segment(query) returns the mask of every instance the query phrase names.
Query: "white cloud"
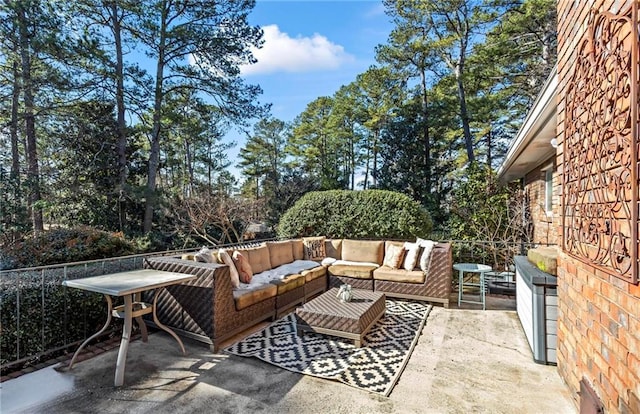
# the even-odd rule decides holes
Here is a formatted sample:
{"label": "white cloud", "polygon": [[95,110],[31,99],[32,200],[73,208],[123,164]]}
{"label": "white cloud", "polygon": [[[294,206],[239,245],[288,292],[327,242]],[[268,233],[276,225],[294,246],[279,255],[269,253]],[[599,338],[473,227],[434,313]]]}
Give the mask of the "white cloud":
{"label": "white cloud", "polygon": [[241,70],[244,75],[261,74],[279,72],[306,72],[338,68],[344,63],[352,62],[356,59],[344,51],[343,47],[330,41],[326,37],[316,33],[310,37],[300,37],[292,38],[286,33],[281,31],[277,25],[263,26],[264,36],[264,42],[263,47],[252,51],[258,61],[256,64],[243,66]]}

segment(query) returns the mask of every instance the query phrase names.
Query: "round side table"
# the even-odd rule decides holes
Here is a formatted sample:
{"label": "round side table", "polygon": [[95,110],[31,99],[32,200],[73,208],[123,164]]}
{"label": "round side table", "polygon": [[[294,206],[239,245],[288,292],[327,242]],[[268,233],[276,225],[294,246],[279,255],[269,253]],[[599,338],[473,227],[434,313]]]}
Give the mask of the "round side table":
{"label": "round side table", "polygon": [[[484,311],[486,308],[485,285],[485,273],[492,271],[492,267],[484,264],[466,263],[458,263],[453,265],[454,269],[459,271],[458,292],[458,305],[459,307],[461,302],[477,304],[481,304]],[[462,294],[465,286],[480,287],[480,301],[462,300]],[[479,273],[480,279],[479,283],[469,282],[464,282],[464,273]]]}

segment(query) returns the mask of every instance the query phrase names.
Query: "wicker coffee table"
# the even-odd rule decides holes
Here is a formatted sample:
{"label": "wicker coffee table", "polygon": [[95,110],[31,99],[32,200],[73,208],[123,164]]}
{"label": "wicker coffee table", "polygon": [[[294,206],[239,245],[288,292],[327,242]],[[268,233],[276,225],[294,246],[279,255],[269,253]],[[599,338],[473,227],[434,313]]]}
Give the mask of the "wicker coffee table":
{"label": "wicker coffee table", "polygon": [[364,337],[372,327],[384,314],[386,310],[385,297],[384,293],[358,289],[352,289],[353,299],[349,302],[341,302],[336,296],[339,289],[333,288],[300,307],[296,311],[297,332],[301,337],[304,331],[310,331],[355,340],[355,347],[361,347]]}

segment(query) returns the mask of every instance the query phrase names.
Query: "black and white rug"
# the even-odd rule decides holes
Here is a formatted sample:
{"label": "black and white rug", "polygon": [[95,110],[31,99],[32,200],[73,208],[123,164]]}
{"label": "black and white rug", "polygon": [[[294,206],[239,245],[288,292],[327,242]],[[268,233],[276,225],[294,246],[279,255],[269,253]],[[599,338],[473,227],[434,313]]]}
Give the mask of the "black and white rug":
{"label": "black and white rug", "polygon": [[349,385],[386,396],[390,394],[406,365],[433,305],[424,303],[386,299],[386,314],[380,319],[367,335],[361,348],[356,348],[351,340],[309,332],[305,332],[303,338],[296,335],[295,318],[294,314],[289,314],[260,331],[225,349],[229,353],[240,356],[257,358],[290,371],[343,382]]}

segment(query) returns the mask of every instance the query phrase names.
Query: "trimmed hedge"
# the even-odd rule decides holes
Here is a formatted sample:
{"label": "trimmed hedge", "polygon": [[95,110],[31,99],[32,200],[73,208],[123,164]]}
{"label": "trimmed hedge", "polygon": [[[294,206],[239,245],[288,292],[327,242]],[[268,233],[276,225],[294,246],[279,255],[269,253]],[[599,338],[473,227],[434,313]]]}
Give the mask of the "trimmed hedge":
{"label": "trimmed hedge", "polygon": [[135,253],[136,249],[131,243],[127,241],[121,233],[112,233],[87,227],[56,229],[43,232],[35,238],[26,239],[9,246],[3,246],[0,262],[0,271],[4,268],[22,268],[57,264],[106,258],[124,256]]}
{"label": "trimmed hedge", "polygon": [[331,238],[375,239],[408,239],[427,236],[432,228],[432,220],[427,210],[417,202],[404,194],[383,190],[367,190],[359,191],[337,190],[308,192],[293,205],[282,217],[278,226],[278,237],[283,238],[292,238],[317,235],[324,235]]}

